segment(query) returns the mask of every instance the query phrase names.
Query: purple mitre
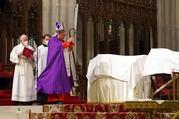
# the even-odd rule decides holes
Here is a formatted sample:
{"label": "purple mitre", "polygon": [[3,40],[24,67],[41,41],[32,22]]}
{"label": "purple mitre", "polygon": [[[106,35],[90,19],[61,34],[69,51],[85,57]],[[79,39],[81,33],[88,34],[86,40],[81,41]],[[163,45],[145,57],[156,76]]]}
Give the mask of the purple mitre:
{"label": "purple mitre", "polygon": [[56,22],[56,31],[64,30],[64,28],[63,23],[59,21],[60,22]]}

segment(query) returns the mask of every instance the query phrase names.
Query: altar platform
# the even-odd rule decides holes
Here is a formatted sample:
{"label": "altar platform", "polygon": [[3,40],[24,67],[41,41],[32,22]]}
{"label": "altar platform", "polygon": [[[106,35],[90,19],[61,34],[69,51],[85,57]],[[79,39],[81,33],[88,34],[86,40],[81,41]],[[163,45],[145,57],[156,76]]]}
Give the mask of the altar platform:
{"label": "altar platform", "polygon": [[0,106],[0,119],[178,119],[179,117],[179,101],[175,100],[171,101],[171,100],[150,100],[146,101],[130,101],[115,103],[92,103],[70,104],[50,104],[42,105],[22,106]]}
{"label": "altar platform", "polygon": [[131,101],[115,103],[99,103],[73,104],[64,104],[44,105],[43,108],[42,112],[39,112],[29,111],[29,119],[45,119],[43,118],[50,119],[175,119],[179,118],[179,116],[177,117],[176,117],[178,113],[179,109],[179,102],[175,100],[171,101],[161,100],[153,101],[155,100],[152,100],[148,101]]}

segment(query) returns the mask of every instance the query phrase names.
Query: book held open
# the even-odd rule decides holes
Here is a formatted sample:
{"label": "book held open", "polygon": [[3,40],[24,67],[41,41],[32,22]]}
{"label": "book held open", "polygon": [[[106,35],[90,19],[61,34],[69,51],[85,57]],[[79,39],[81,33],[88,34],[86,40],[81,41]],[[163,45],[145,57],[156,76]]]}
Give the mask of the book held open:
{"label": "book held open", "polygon": [[27,58],[28,58],[32,57],[30,56],[33,55],[34,51],[26,47],[24,47],[22,55],[23,55]]}

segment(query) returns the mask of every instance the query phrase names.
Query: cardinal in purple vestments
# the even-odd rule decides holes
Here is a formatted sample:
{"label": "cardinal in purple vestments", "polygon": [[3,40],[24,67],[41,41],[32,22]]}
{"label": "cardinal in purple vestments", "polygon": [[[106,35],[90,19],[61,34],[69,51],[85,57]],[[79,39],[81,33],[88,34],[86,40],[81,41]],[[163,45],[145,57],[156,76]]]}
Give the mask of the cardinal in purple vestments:
{"label": "cardinal in purple vestments", "polygon": [[49,40],[48,47],[47,63],[46,67],[37,80],[37,92],[41,92],[47,94],[61,94],[68,93],[70,92],[72,88],[70,84],[70,82],[67,76],[67,73],[65,64],[63,48],[62,46],[62,42],[65,36],[65,33],[63,25],[61,22],[56,22],[56,34]]}

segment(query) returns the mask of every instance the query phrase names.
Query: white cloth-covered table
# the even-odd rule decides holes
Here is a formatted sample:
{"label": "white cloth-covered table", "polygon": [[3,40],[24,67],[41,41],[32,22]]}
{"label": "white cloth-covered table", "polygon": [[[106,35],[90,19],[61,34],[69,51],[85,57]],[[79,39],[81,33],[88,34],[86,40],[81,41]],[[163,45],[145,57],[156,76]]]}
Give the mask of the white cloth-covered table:
{"label": "white cloth-covered table", "polygon": [[179,72],[179,52],[176,52],[168,49],[162,48],[154,48],[156,49],[151,49],[151,50],[148,55],[146,61],[144,68],[144,72],[143,75],[146,76],[157,74],[163,73],[168,74],[172,74],[173,71],[177,72],[178,70]]}
{"label": "white cloth-covered table", "polygon": [[[156,74],[171,74],[169,75],[173,76],[173,74],[177,74],[172,72],[179,72],[179,52],[174,51],[164,48],[154,48],[156,49],[151,49],[151,50],[148,55],[146,61],[144,68],[144,71],[143,76],[148,76]],[[179,86],[178,84],[178,80],[175,80],[175,82],[173,84],[174,87],[172,88],[177,88],[174,90],[178,90]],[[176,92],[176,97],[178,97],[177,94]],[[172,98],[175,98],[175,96],[173,95],[174,97]]]}
{"label": "white cloth-covered table", "polygon": [[[146,55],[130,56],[115,55],[107,54],[101,54],[90,60],[87,74],[88,84],[88,101],[91,102],[114,102],[130,100],[135,100],[134,92],[134,88],[136,88],[136,86],[144,77],[142,76],[143,72],[143,68],[145,63],[146,57]],[[140,85],[139,85],[139,86],[143,87]]]}

